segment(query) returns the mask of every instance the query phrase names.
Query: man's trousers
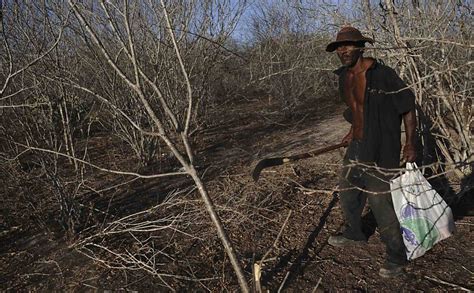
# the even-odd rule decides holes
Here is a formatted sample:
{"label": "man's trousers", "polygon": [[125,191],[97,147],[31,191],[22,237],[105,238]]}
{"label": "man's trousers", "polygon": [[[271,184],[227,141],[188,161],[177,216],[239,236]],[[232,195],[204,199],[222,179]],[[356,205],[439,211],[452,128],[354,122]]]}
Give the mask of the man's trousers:
{"label": "man's trousers", "polygon": [[390,185],[389,181],[392,176],[376,169],[359,164],[359,158],[361,142],[357,140],[353,140],[348,147],[344,160],[344,165],[341,178],[339,184],[341,205],[346,223],[346,228],[343,234],[344,237],[355,240],[365,240],[367,239],[362,230],[362,221],[361,217],[367,198],[370,207],[375,217],[381,238],[386,247],[387,257],[388,261],[399,264],[407,263],[405,249],[399,224],[394,210],[390,192]]}

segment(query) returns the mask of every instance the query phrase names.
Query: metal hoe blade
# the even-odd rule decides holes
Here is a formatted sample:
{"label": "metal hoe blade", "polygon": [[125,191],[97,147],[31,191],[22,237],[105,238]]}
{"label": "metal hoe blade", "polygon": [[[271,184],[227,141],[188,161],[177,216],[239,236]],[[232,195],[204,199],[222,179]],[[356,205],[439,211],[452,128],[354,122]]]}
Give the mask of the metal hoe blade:
{"label": "metal hoe blade", "polygon": [[348,145],[345,143],[338,144],[323,148],[304,153],[299,154],[285,157],[280,157],[268,158],[260,160],[255,166],[251,174],[254,181],[257,182],[261,173],[263,169],[274,166],[282,165],[289,162],[295,161],[312,157],[337,149]]}

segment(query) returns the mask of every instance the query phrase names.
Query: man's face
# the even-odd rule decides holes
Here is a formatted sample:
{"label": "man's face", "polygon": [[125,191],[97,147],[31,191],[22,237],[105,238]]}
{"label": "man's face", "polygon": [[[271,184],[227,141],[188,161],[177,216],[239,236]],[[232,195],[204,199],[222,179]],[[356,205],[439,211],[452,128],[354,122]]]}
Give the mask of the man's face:
{"label": "man's face", "polygon": [[340,59],[342,64],[345,66],[351,67],[355,65],[357,61],[362,54],[362,52],[361,48],[356,46],[356,44],[351,42],[346,42],[348,43],[341,43],[336,49],[337,54]]}

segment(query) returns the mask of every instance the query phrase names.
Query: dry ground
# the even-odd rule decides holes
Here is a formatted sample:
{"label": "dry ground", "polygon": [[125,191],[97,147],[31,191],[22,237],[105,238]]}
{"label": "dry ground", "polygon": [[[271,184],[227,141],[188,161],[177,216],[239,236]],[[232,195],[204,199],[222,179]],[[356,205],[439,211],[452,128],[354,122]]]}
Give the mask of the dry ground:
{"label": "dry ground", "polygon": [[[370,214],[365,217],[367,226],[373,233],[366,246],[340,249],[327,245],[328,236],[340,229],[343,223],[338,198],[332,195],[342,158],[342,150],[289,165],[272,168],[263,172],[259,183],[254,183],[249,175],[253,163],[260,158],[285,154],[293,154],[339,142],[349,128],[341,116],[342,108],[327,101],[310,101],[296,108],[291,115],[281,113],[279,106],[265,99],[253,99],[228,103],[215,109],[216,119],[197,135],[202,139],[196,141],[198,164],[203,166],[204,177],[239,253],[249,281],[252,275],[252,263],[261,259],[271,247],[263,266],[262,285],[274,293],[280,288],[289,292],[332,291],[456,291],[455,284],[473,290],[474,286],[473,218],[465,216],[457,220],[457,233],[439,244],[423,257],[410,263],[404,276],[390,280],[381,280],[376,273],[383,262],[384,249]],[[170,291],[158,284],[159,280],[142,272],[130,272],[108,269],[88,259],[73,249],[75,243],[81,236],[67,238],[56,228],[48,226],[48,220],[34,214],[41,212],[17,202],[28,198],[16,185],[6,185],[1,193],[4,197],[0,225],[0,285],[3,290],[36,290],[40,291],[61,290],[73,291],[108,290]],[[82,199],[101,211],[106,206],[108,214],[125,215],[152,205],[160,200],[159,194],[188,186],[188,179],[135,181],[100,198],[85,194]],[[222,280],[196,283],[182,282],[171,283],[180,291],[234,291],[237,287],[232,272],[215,236],[197,243],[189,254],[189,259],[209,252],[209,261],[202,261],[202,276],[212,276],[214,271],[223,276]],[[124,180],[115,176],[97,175],[97,185],[112,185]],[[118,162],[125,161],[129,154],[117,145],[112,159]],[[32,189],[47,197],[42,188],[31,181]],[[95,139],[106,140],[106,135]]]}

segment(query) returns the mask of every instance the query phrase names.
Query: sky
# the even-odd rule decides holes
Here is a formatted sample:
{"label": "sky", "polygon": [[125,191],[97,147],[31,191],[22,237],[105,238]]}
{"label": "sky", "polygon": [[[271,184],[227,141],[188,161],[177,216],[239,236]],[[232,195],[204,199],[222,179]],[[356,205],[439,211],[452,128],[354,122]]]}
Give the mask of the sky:
{"label": "sky", "polygon": [[[353,0],[246,0],[246,7],[242,16],[232,36],[237,40],[244,41],[249,40],[251,37],[249,33],[249,28],[252,22],[252,18],[261,11],[261,7],[270,7],[275,4],[278,5],[285,4],[291,9],[290,13],[296,13],[298,9],[296,8],[298,5],[304,9],[309,8],[305,11],[310,15],[312,14],[311,8],[315,5],[319,5],[324,8],[328,12],[338,9],[342,12],[350,14],[351,6],[355,4]],[[308,18],[314,20],[314,24],[319,21],[318,15],[313,10],[313,15]],[[233,5],[237,5],[244,0],[230,0]]]}

